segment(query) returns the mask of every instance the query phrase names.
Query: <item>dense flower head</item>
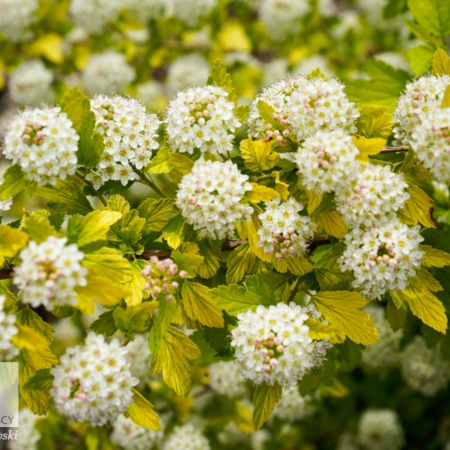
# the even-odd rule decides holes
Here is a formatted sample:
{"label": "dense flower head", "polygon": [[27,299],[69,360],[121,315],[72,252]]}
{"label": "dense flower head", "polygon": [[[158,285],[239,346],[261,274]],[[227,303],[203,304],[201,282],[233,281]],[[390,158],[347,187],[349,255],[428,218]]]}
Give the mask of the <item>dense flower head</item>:
{"label": "dense flower head", "polygon": [[172,432],[168,437],[162,447],[162,450],[210,450],[210,446],[209,442],[193,424],[188,423],[188,424],[181,426],[176,426]]}
{"label": "dense flower head", "polygon": [[219,0],[168,0],[168,14],[177,18],[184,22],[189,26],[194,26],[198,23],[200,18],[210,13],[217,4]]}
{"label": "dense flower head", "polygon": [[212,389],[218,394],[234,398],[241,397],[245,394],[246,390],[243,378],[237,369],[236,363],[233,361],[222,361],[212,364],[209,368],[209,383]]}
{"label": "dense flower head", "polygon": [[344,184],[340,189],[336,191],[336,197],[337,209],[343,216],[347,224],[353,226],[361,226],[370,227],[375,226],[383,220],[388,220],[392,217],[393,213],[401,209],[410,196],[407,190],[408,185],[405,181],[403,175],[392,172],[388,166],[382,166],[367,164],[359,166],[359,170],[355,176],[351,177],[348,183]]}
{"label": "dense flower head", "polygon": [[307,189],[321,193],[336,191],[340,190],[344,184],[349,183],[349,177],[353,176],[359,168],[360,163],[355,159],[359,152],[358,148],[354,145],[351,136],[346,134],[342,129],[329,132],[318,131],[314,136],[307,138],[300,147],[296,155],[296,160],[303,183]]}
{"label": "dense flower head", "polygon": [[222,162],[215,162],[199,160],[195,163],[191,172],[183,177],[179,186],[176,203],[186,221],[199,231],[199,236],[215,239],[233,238],[235,222],[242,220],[250,220],[250,216],[253,210],[250,206],[241,203],[246,191],[250,191],[252,187],[248,180],[248,176],[241,174],[237,166],[230,161]]}
{"label": "dense flower head", "polygon": [[144,336],[140,334],[136,334],[133,341],[128,344],[126,348],[128,353],[127,356],[131,364],[131,369],[130,367],[131,374],[142,382],[145,382],[149,380],[151,375],[150,367],[151,359],[151,354],[148,343],[148,337]]}
{"label": "dense flower head", "polygon": [[91,332],[87,335],[85,346],[70,347],[60,360],[60,364],[51,369],[54,380],[51,392],[59,412],[76,422],[87,422],[93,425],[101,426],[114,421],[125,411],[132,401],[132,388],[140,381],[131,375],[129,362],[127,356],[127,349],[121,346],[119,341],[115,339],[108,343],[103,336]]}
{"label": "dense flower head", "polygon": [[15,164],[18,164],[27,175],[28,179],[35,181],[40,185],[55,184],[57,178],[65,179],[69,175],[73,175],[77,167],[77,158],[76,153],[78,149],[77,143],[80,138],[72,126],[72,122],[59,107],[51,108],[47,107],[43,109],[37,108],[26,110],[14,117],[5,136],[5,145],[3,151],[4,156]]}
{"label": "dense flower head", "polygon": [[123,93],[128,84],[132,82],[135,78],[135,69],[128,64],[123,54],[110,50],[90,56],[86,67],[83,73],[83,82],[88,91],[92,93],[101,93],[106,95],[110,95],[114,93]]}
{"label": "dense flower head", "polygon": [[146,265],[141,272],[146,281],[144,288],[149,291],[151,296],[155,299],[159,297],[159,295],[163,295],[166,301],[172,301],[174,294],[179,288],[179,279],[186,278],[187,274],[185,271],[178,271],[178,267],[172,259],[168,258],[160,261],[156,256],[151,256],[150,263]]}
{"label": "dense flower head", "polygon": [[258,245],[264,248],[265,253],[273,254],[277,259],[292,256],[304,257],[306,251],[309,239],[313,237],[314,229],[314,225],[309,217],[300,215],[299,212],[303,210],[303,206],[292,197],[287,201],[282,203],[280,198],[265,203],[265,211],[258,216],[262,226],[258,231],[259,240]]}
{"label": "dense flower head", "polygon": [[110,22],[116,20],[119,14],[124,7],[124,3],[123,0],[71,0],[69,11],[74,22],[78,25],[93,33],[100,33],[105,26]]}
{"label": "dense flower head", "polygon": [[283,390],[282,397],[276,405],[273,411],[273,416],[288,422],[298,421],[312,416],[316,411],[313,401],[313,397],[309,395],[303,396],[299,393],[298,387],[293,386]]}
{"label": "dense flower head", "polygon": [[180,93],[171,101],[167,110],[166,127],[170,147],[175,151],[193,153],[195,149],[199,149],[203,153],[208,151],[214,154],[221,154],[227,156],[233,147],[234,132],[241,124],[234,114],[235,104],[228,99],[229,94],[220,87],[212,86],[207,86],[188,89]]}
{"label": "dense flower head", "polygon": [[9,40],[15,42],[21,42],[26,36],[27,38],[26,28],[34,22],[37,17],[36,13],[39,7],[39,0],[23,0],[19,1],[15,0],[0,0],[0,33],[4,35]]}
{"label": "dense flower head", "polygon": [[96,131],[103,136],[105,147],[100,161],[95,171],[85,177],[93,183],[96,189],[110,180],[120,181],[125,186],[129,182],[139,178],[133,169],[141,170],[151,161],[152,151],[159,147],[157,131],[161,123],[155,114],[149,114],[144,106],[136,99],[119,96],[109,97],[97,94],[91,101],[91,106],[96,118]]}
{"label": "dense flower head", "polygon": [[17,348],[12,344],[12,338],[19,332],[15,324],[16,320],[16,316],[13,314],[7,314],[4,309],[6,298],[4,295],[0,295],[0,362],[10,360],[17,356],[19,352]]}
{"label": "dense flower head", "polygon": [[421,119],[421,123],[417,124],[411,136],[410,143],[418,159],[425,167],[431,171],[437,181],[439,181],[450,184],[450,108],[441,109],[436,108],[423,115]]}
{"label": "dense flower head", "polygon": [[419,226],[411,228],[395,219],[370,229],[370,230],[355,228],[345,236],[346,249],[339,261],[342,271],[351,270],[355,279],[352,283],[353,287],[361,290],[364,295],[371,299],[378,299],[385,293],[389,291],[402,290],[407,287],[409,279],[414,276],[424,254],[419,248],[419,244],[423,241]]}
{"label": "dense flower head", "polygon": [[378,410],[370,409],[364,412],[360,420],[358,431],[358,442],[363,450],[400,450],[404,444],[404,433],[398,415],[395,411],[387,409]]}
{"label": "dense flower head", "polygon": [[156,447],[162,437],[162,432],[149,429],[149,428],[139,426],[130,419],[122,415],[120,415],[114,424],[110,438],[112,443],[119,448],[125,450],[149,450]]}
{"label": "dense flower head", "polygon": [[31,60],[20,65],[11,75],[9,81],[9,90],[12,99],[17,105],[37,106],[43,103],[52,101],[54,96],[51,86],[54,78],[52,71],[48,70],[40,60]]}
{"label": "dense flower head", "polygon": [[235,357],[244,378],[252,381],[257,384],[264,383],[270,384],[293,385],[300,379],[312,368],[321,364],[323,359],[330,344],[325,341],[313,341],[309,336],[309,328],[304,322],[310,318],[309,311],[292,302],[288,305],[280,303],[271,307],[258,306],[255,312],[250,310],[238,315],[238,326],[232,330],[232,340],[231,344],[235,349]]}
{"label": "dense flower head", "polygon": [[36,426],[37,422],[40,418],[40,417],[34,414],[27,408],[24,408],[19,410],[18,414],[20,423],[18,430],[18,436],[17,440],[13,439],[8,440],[8,448],[11,450],[34,450],[38,448],[38,441],[40,440],[41,436]]}
{"label": "dense flower head", "polygon": [[409,144],[413,133],[421,122],[423,118],[429,111],[439,108],[443,100],[445,91],[450,82],[450,75],[444,75],[442,76],[424,76],[408,84],[404,92],[399,98],[396,109],[394,113],[394,120],[396,124],[393,130],[398,144]]}
{"label": "dense flower head", "polygon": [[448,384],[450,380],[450,367],[448,362],[442,356],[440,352],[440,346],[429,348],[421,336],[416,336],[412,342],[405,348],[401,355],[401,371],[403,379],[411,388],[427,397],[432,397],[440,390],[445,388]]}
{"label": "dense flower head", "polygon": [[210,65],[202,55],[194,53],[179,58],[173,62],[169,68],[167,79],[167,87],[170,94],[174,95],[178,92],[188,88],[193,88],[199,86],[203,86],[207,81],[210,71]]}
{"label": "dense flower head", "polygon": [[40,244],[32,241],[20,254],[22,261],[16,268],[14,272],[14,282],[23,292],[22,301],[36,307],[43,305],[46,309],[51,310],[58,306],[77,305],[77,294],[74,289],[78,286],[86,286],[87,269],[80,265],[84,255],[75,244],[66,245],[68,238],[58,238],[51,236]]}

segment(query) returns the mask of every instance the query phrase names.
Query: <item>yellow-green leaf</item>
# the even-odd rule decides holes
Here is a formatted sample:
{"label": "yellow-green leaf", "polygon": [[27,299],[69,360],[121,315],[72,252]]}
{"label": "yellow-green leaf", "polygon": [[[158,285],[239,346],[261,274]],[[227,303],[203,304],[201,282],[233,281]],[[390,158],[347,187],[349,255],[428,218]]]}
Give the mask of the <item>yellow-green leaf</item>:
{"label": "yellow-green leaf", "polygon": [[125,296],[125,300],[128,306],[134,306],[140,304],[146,295],[144,289],[146,282],[145,278],[142,276],[141,272],[143,268],[147,263],[141,260],[136,260],[131,263],[132,274],[132,278],[128,282],[124,283],[123,288],[128,291],[128,295]]}
{"label": "yellow-green leaf", "polygon": [[168,222],[173,209],[173,200],[169,199],[162,199],[158,200],[150,198],[142,202],[138,209],[139,215],[146,220],[142,233],[144,236],[151,232],[160,231]]}
{"label": "yellow-green leaf", "polygon": [[387,113],[388,108],[380,105],[362,105],[360,109],[361,114],[357,122],[362,134],[367,138],[379,137],[382,138],[387,138],[392,134],[393,116]]}
{"label": "yellow-green leaf", "polygon": [[53,63],[57,64],[61,64],[64,60],[63,41],[63,37],[58,34],[54,33],[50,33],[42,36],[31,44],[31,50],[35,55],[39,56],[43,56]]}
{"label": "yellow-green leaf", "polygon": [[24,232],[14,228],[4,225],[0,225],[0,266],[2,266],[6,258],[10,258],[16,255],[18,251],[22,249],[27,243],[28,237]]}
{"label": "yellow-green leaf", "polygon": [[190,242],[186,242],[181,245],[178,250],[172,252],[171,257],[177,265],[179,270],[183,270],[187,272],[189,278],[192,278],[196,276],[199,269],[204,261],[204,257],[199,254],[199,248],[197,244]]}
{"label": "yellow-green leaf", "polygon": [[346,339],[342,337],[343,333],[340,329],[334,326],[329,325],[314,319],[308,319],[305,324],[309,327],[309,335],[311,339],[317,340],[330,339],[330,341],[334,343],[335,341],[342,342]]}
{"label": "yellow-green leaf", "polygon": [[107,205],[106,209],[124,214],[128,213],[130,210],[130,206],[129,202],[122,196],[117,194],[112,196],[111,196],[107,203]]}
{"label": "yellow-green leaf", "polygon": [[56,230],[51,224],[48,218],[35,212],[34,212],[29,215],[23,215],[21,223],[21,229],[28,234],[29,238],[39,244],[46,240],[50,236],[59,236],[59,234]]}
{"label": "yellow-green leaf", "polygon": [[294,275],[302,276],[310,272],[314,269],[313,265],[306,259],[300,259],[296,257],[292,257],[288,256],[283,258],[278,259],[273,256],[272,263],[277,271],[281,273],[285,273],[289,270]]}
{"label": "yellow-green leaf", "polygon": [[120,284],[130,281],[133,277],[131,263],[122,256],[122,252],[111,248],[103,247],[101,249],[91,253],[86,254],[83,260],[82,265],[87,268],[93,268],[99,275],[104,276]]}
{"label": "yellow-green leaf", "polygon": [[226,275],[227,284],[235,284],[242,280],[247,274],[257,274],[262,272],[264,268],[264,263],[258,259],[248,244],[243,244],[238,247],[232,252],[229,255],[227,259],[227,265],[228,269]]}
{"label": "yellow-green leaf", "polygon": [[245,193],[245,197],[248,201],[253,203],[266,202],[280,197],[279,193],[275,190],[271,188],[253,183],[251,183],[252,187],[252,190]]}
{"label": "yellow-green leaf", "polygon": [[20,192],[26,187],[27,183],[27,178],[25,173],[21,169],[18,165],[14,165],[7,168],[3,175],[3,180],[0,186],[0,201],[8,200],[16,195]]}
{"label": "yellow-green leaf", "polygon": [[435,53],[433,57],[432,66],[433,75],[450,75],[450,58],[446,52],[442,48],[438,48]]}
{"label": "yellow-green leaf", "polygon": [[426,267],[434,267],[441,268],[445,266],[450,266],[450,254],[438,249],[432,247],[427,245],[420,245],[418,249],[426,252],[421,261],[421,264]]}
{"label": "yellow-green leaf", "polygon": [[347,234],[347,228],[343,220],[341,215],[336,211],[325,211],[317,215],[316,220],[320,229],[324,229],[327,234],[341,239]]}
{"label": "yellow-green leaf", "polygon": [[282,387],[277,384],[271,385],[261,384],[256,386],[253,398],[253,402],[254,408],[253,415],[255,430],[260,429],[269,418],[276,404],[280,399],[282,395]]}
{"label": "yellow-green leaf", "polygon": [[364,165],[369,162],[369,156],[373,156],[379,154],[381,150],[385,149],[386,143],[386,139],[380,138],[374,138],[368,139],[365,137],[358,137],[352,136],[353,142],[355,146],[359,149],[359,153],[356,158],[361,161]]}
{"label": "yellow-green leaf", "polygon": [[220,243],[215,243],[208,241],[202,240],[204,241],[200,241],[198,245],[200,250],[200,254],[204,257],[203,263],[199,266],[198,271],[198,275],[204,279],[208,279],[214,276],[217,272],[220,266],[220,262],[222,254],[221,253]]}
{"label": "yellow-green leaf", "polygon": [[169,149],[162,147],[158,152],[152,159],[150,163],[147,165],[146,169],[147,173],[154,174],[170,173],[173,168],[169,160]]}
{"label": "yellow-green leaf", "polygon": [[130,419],[136,424],[141,427],[147,428],[158,431],[161,430],[160,420],[158,415],[153,408],[152,404],[141,394],[137,390],[133,388],[133,403],[129,405],[126,412],[128,413]]}
{"label": "yellow-green leaf", "polygon": [[118,212],[105,210],[101,211],[97,210],[90,213],[83,219],[78,236],[77,243],[79,247],[82,247],[97,241],[105,240],[110,227],[121,218],[122,214]]}
{"label": "yellow-green leaf", "polygon": [[441,108],[450,108],[450,86],[449,84],[446,88],[441,106]]}
{"label": "yellow-green leaf", "polygon": [[263,248],[258,245],[259,237],[257,231],[261,226],[258,216],[258,214],[254,213],[251,221],[241,222],[238,227],[239,234],[241,239],[247,239],[251,249],[254,254],[259,258],[266,262],[272,262],[272,256],[265,253]]}
{"label": "yellow-green leaf", "polygon": [[279,159],[279,154],[275,152],[272,154],[272,143],[260,140],[254,141],[250,138],[241,142],[240,147],[241,155],[244,160],[244,163],[247,169],[251,170],[252,172],[261,173],[264,171],[272,169],[277,163]]}
{"label": "yellow-green leaf", "polygon": [[415,185],[410,185],[408,189],[410,196],[403,209],[399,214],[400,218],[410,225],[417,225],[419,222],[426,227],[431,227],[435,228],[437,226],[432,214],[432,206],[433,200],[421,189]]}
{"label": "yellow-green leaf", "polygon": [[442,291],[443,289],[440,283],[433,277],[429,271],[422,267],[416,269],[416,275],[409,280],[409,285],[416,287],[420,289],[424,288],[434,292]]}
{"label": "yellow-green leaf", "polygon": [[309,199],[307,208],[308,212],[309,215],[313,213],[318,207],[321,203],[323,199],[323,194],[319,194],[314,191],[307,191],[307,194]]}

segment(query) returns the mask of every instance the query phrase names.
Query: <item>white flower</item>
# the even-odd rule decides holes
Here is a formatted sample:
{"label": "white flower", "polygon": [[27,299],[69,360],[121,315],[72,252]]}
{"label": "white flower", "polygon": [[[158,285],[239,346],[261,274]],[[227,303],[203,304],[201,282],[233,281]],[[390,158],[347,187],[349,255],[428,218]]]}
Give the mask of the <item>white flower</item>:
{"label": "white flower", "polygon": [[213,364],[209,367],[209,383],[212,389],[219,394],[230,397],[242,397],[246,391],[246,387],[234,361],[224,362],[226,361],[220,361],[220,362]]}
{"label": "white flower", "polygon": [[410,196],[407,190],[408,185],[405,181],[403,175],[392,172],[388,166],[382,166],[370,164],[360,165],[356,175],[350,178],[349,182],[344,184],[341,188],[336,191],[336,197],[337,209],[343,216],[347,224],[353,226],[363,226],[370,227],[375,226],[385,219],[390,217],[392,213],[402,209],[405,203]]}
{"label": "white flower", "polygon": [[80,263],[85,255],[78,250],[76,243],[66,246],[67,238],[58,238],[51,236],[39,245],[33,241],[19,254],[23,262],[14,269],[14,282],[23,292],[22,301],[36,307],[43,305],[46,309],[51,310],[58,306],[77,305],[77,294],[74,289],[78,286],[85,286],[87,271]]}
{"label": "white flower", "polygon": [[187,424],[183,426],[176,426],[173,431],[166,440],[161,450],[210,450],[210,445],[208,440],[202,435],[200,431],[191,424]]}
{"label": "white flower", "polygon": [[101,93],[107,95],[124,92],[128,84],[132,82],[135,78],[135,69],[127,63],[124,55],[111,50],[90,56],[86,67],[83,74],[83,82],[88,91],[92,93]]}
{"label": "white flower", "polygon": [[315,413],[316,409],[313,403],[313,399],[310,395],[301,396],[297,387],[293,386],[283,390],[282,397],[276,405],[273,411],[273,416],[285,421],[292,422],[302,420],[311,416]]}
{"label": "white flower", "polygon": [[88,175],[86,179],[92,182],[96,189],[109,180],[119,181],[125,186],[131,181],[138,179],[138,175],[132,169],[142,170],[150,162],[153,150],[158,148],[159,144],[156,139],[158,136],[157,132],[160,122],[155,114],[149,114],[144,107],[138,100],[119,96],[109,97],[98,95],[91,100],[91,108],[96,118],[96,131],[103,136],[105,147],[100,161],[94,172]]}
{"label": "white flower", "polygon": [[404,433],[398,416],[395,411],[387,409],[381,410],[369,409],[364,412],[360,420],[358,431],[358,442],[363,450],[399,450],[405,444]]}
{"label": "white flower", "polygon": [[413,133],[421,122],[424,116],[430,111],[439,108],[443,100],[446,88],[450,83],[450,76],[445,75],[441,76],[424,76],[412,82],[407,85],[405,91],[399,98],[396,109],[394,113],[394,120],[396,125],[393,129],[395,137],[398,141],[398,144],[409,144]]}
{"label": "white flower", "polygon": [[0,360],[1,362],[10,360],[19,354],[18,350],[12,343],[12,338],[18,333],[18,329],[15,325],[16,320],[16,316],[13,314],[7,314],[4,310],[4,306],[6,301],[6,297],[4,295],[0,295]]}
{"label": "white flower", "polygon": [[170,65],[167,77],[166,85],[170,94],[174,95],[178,92],[188,88],[202,86],[206,84],[210,71],[210,65],[202,55],[194,53],[177,59]]}
{"label": "white flower", "polygon": [[131,369],[130,367],[131,374],[142,382],[145,382],[149,380],[151,375],[150,369],[151,359],[151,353],[149,349],[148,337],[140,334],[136,334],[134,340],[127,345],[126,348],[128,352],[127,356],[131,363]]}
{"label": "white flower", "polygon": [[108,23],[115,21],[118,17],[120,12],[125,6],[123,0],[71,0],[69,10],[72,18],[76,24],[86,29],[90,32],[99,34]]}
{"label": "white flower", "polygon": [[265,203],[265,211],[258,216],[261,221],[262,226],[257,232],[259,237],[258,246],[264,247],[264,252],[270,254],[274,254],[276,258],[281,258],[291,256],[304,257],[308,244],[308,240],[313,237],[315,227],[309,217],[298,214],[305,208],[292,197],[287,201],[282,203],[280,198]]}
{"label": "white flower", "polygon": [[39,432],[36,427],[36,424],[40,417],[36,415],[34,415],[29,409],[25,408],[19,411],[19,427],[17,431],[18,435],[17,440],[8,440],[8,448],[11,450],[35,450],[38,448],[37,444],[41,437]]}
{"label": "white flower", "polygon": [[51,86],[54,78],[52,71],[47,69],[43,63],[39,60],[31,60],[20,65],[11,75],[9,81],[9,88],[12,100],[18,105],[37,106],[43,103],[50,102],[54,99],[54,94]]}
{"label": "white flower", "polygon": [[276,306],[265,307],[259,305],[255,312],[250,311],[238,314],[238,326],[232,330],[232,340],[231,344],[235,349],[235,357],[244,378],[252,381],[257,384],[266,383],[272,385],[276,383],[283,385],[294,385],[312,368],[321,364],[323,359],[330,344],[325,341],[313,341],[309,336],[309,328],[304,322],[310,318],[308,310],[293,303],[287,305],[280,303]]}
{"label": "white flower", "polygon": [[78,134],[72,127],[72,122],[60,108],[33,108],[16,115],[9,125],[9,129],[6,134],[3,154],[15,164],[18,164],[27,175],[28,179],[35,181],[40,185],[55,184],[58,177],[64,179],[69,175],[73,175],[77,167]]}
{"label": "white flower", "polygon": [[123,413],[132,402],[132,389],[139,381],[131,375],[129,362],[127,356],[127,349],[121,346],[118,340],[114,339],[109,343],[105,342],[104,336],[89,333],[84,346],[70,347],[60,360],[60,364],[50,370],[54,378],[51,392],[59,412],[72,421],[79,422],[87,422],[92,425],[101,426],[114,421]]}
{"label": "white flower", "polygon": [[13,199],[11,198],[6,200],[0,201],[0,211],[6,211],[10,210],[13,202]]}
{"label": "white flower", "polygon": [[379,299],[385,292],[405,289],[408,285],[409,279],[414,276],[424,254],[418,247],[423,238],[420,234],[420,226],[410,228],[393,217],[388,222],[367,230],[356,228],[345,236],[346,249],[339,261],[342,271],[351,270],[355,278],[351,285],[359,290],[370,299]]}
{"label": "white flower", "polygon": [[313,136],[305,140],[299,149],[296,155],[296,160],[304,186],[309,190],[315,191],[319,193],[325,193],[335,191],[339,191],[343,185],[349,182],[349,177],[355,176],[359,168],[360,164],[356,157],[359,153],[358,149],[353,143],[351,136],[348,135],[341,129],[330,132],[318,132]]}
{"label": "white flower", "polygon": [[137,425],[130,419],[122,415],[120,415],[114,424],[113,431],[110,437],[113,444],[119,448],[125,450],[149,450],[156,447],[162,437],[162,432],[153,430]]}
{"label": "white flower", "polygon": [[441,109],[437,108],[422,116],[421,123],[417,124],[412,134],[410,141],[411,146],[414,150],[417,157],[422,164],[431,171],[437,181],[439,181],[450,184],[450,108]]}
{"label": "white flower", "polygon": [[167,111],[166,124],[169,145],[175,151],[192,153],[198,148],[203,153],[208,151],[214,154],[221,154],[226,156],[233,148],[234,133],[241,124],[234,115],[235,104],[227,99],[229,94],[219,87],[212,86],[192,88],[178,94],[170,103]]}
{"label": "white flower", "polygon": [[0,0],[0,33],[4,35],[9,40],[15,42],[19,42],[27,37],[26,29],[37,19],[36,13],[39,7],[39,0],[23,0],[19,1],[15,0]]}
{"label": "white flower", "polygon": [[401,330],[394,331],[390,326],[386,318],[385,310],[381,306],[371,305],[365,309],[371,316],[379,332],[379,342],[365,347],[362,356],[362,361],[365,366],[371,369],[377,369],[395,366],[398,364],[400,355],[400,342],[404,332]]}
{"label": "white flower", "polygon": [[440,355],[440,346],[432,348],[428,348],[424,340],[421,336],[416,336],[412,342],[408,345],[401,355],[401,370],[402,376],[405,381],[411,388],[427,397],[434,397],[438,391],[447,387],[450,380],[450,367],[448,362]]}
{"label": "white flower", "polygon": [[218,3],[218,0],[166,0],[168,4],[168,16],[176,17],[187,24],[187,25],[192,27],[197,25],[200,18],[209,14]]}
{"label": "white flower", "polygon": [[214,239],[232,238],[234,234],[235,222],[242,220],[250,220],[250,216],[253,211],[251,207],[242,203],[245,192],[251,190],[252,186],[248,182],[248,176],[240,173],[238,167],[230,161],[223,162],[199,161],[195,163],[191,172],[183,177],[179,185],[176,203],[186,221],[199,231],[199,236]]}

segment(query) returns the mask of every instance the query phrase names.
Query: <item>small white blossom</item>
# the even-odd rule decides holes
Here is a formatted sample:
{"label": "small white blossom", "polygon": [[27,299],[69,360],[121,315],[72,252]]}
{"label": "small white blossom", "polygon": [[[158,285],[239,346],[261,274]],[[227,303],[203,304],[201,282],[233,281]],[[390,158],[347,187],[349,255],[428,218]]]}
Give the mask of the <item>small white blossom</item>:
{"label": "small white blossom", "polygon": [[360,420],[358,431],[358,442],[363,450],[400,450],[405,443],[404,434],[398,415],[395,411],[387,409],[381,410],[369,409],[364,412]]}
{"label": "small white blossom", "polygon": [[313,237],[315,227],[310,218],[299,214],[299,212],[305,208],[292,197],[287,201],[282,203],[280,198],[270,201],[265,204],[265,211],[258,216],[261,222],[262,227],[257,231],[259,238],[258,245],[264,248],[265,253],[274,254],[277,259],[290,256],[304,257],[308,244],[308,240]]}
{"label": "small white blossom", "polygon": [[77,305],[77,294],[74,289],[78,286],[86,286],[87,269],[80,265],[84,255],[78,248],[76,244],[66,246],[67,238],[58,238],[51,236],[39,245],[33,241],[19,254],[23,262],[14,269],[14,282],[23,292],[22,301],[36,307],[43,305],[46,309],[51,310],[58,306]]}
{"label": "small white blossom", "polygon": [[13,314],[7,314],[4,310],[4,306],[6,301],[6,297],[4,295],[0,295],[0,361],[7,361],[12,359],[17,356],[19,352],[17,348],[12,344],[12,338],[18,333],[18,329],[15,325],[16,320],[16,316]]}
{"label": "small white blossom", "polygon": [[168,437],[162,447],[162,450],[210,450],[210,445],[208,440],[202,435],[200,431],[191,424],[187,424],[183,426],[176,426],[172,432]]}
{"label": "small white blossom", "polygon": [[192,88],[178,94],[170,103],[167,111],[166,124],[169,145],[175,151],[192,154],[195,149],[200,149],[202,153],[209,151],[214,154],[221,154],[226,156],[233,148],[234,133],[241,124],[234,115],[235,104],[228,99],[229,94],[219,87],[212,86]]}
{"label": "small white blossom", "polygon": [[392,172],[388,166],[382,166],[370,164],[360,165],[356,175],[351,177],[348,183],[345,183],[340,189],[336,191],[336,197],[337,209],[343,216],[347,224],[353,226],[363,226],[370,227],[375,226],[385,219],[390,217],[392,213],[402,209],[405,203],[410,196],[407,191],[408,185],[405,181],[403,175]]}
{"label": "small white blossom", "polygon": [[412,342],[408,345],[401,355],[401,370],[402,376],[405,381],[411,388],[427,397],[433,397],[442,389],[446,388],[450,380],[450,364],[440,355],[440,346],[432,348],[428,348],[424,340],[421,336],[416,336]]}
{"label": "small white blossom", "polygon": [[310,395],[301,396],[297,387],[293,386],[283,390],[282,397],[276,405],[273,411],[273,416],[285,421],[292,422],[302,420],[311,416],[315,413],[316,409],[313,403],[313,399]]}
{"label": "small white blossom", "polygon": [[296,161],[304,186],[309,190],[315,191],[319,193],[325,193],[335,191],[339,191],[359,169],[360,164],[356,157],[359,153],[358,149],[353,143],[351,136],[348,135],[341,129],[330,132],[318,132],[313,136],[305,140],[299,149],[296,155]]}
{"label": "small white blossom", "polygon": [[250,220],[250,216],[253,210],[250,206],[242,203],[246,191],[252,190],[252,186],[248,181],[248,176],[241,174],[237,166],[230,161],[223,162],[199,161],[195,163],[191,172],[183,177],[179,185],[176,203],[186,221],[199,231],[199,236],[214,239],[232,238],[234,234],[235,222],[242,220]]}
{"label": "small white blossom", "polygon": [[47,69],[43,63],[39,60],[33,60],[24,63],[14,70],[9,79],[9,88],[12,100],[18,105],[37,106],[43,103],[50,102],[54,99],[54,94],[52,90],[53,75],[52,71]]}
{"label": "small white blossom", "polygon": [[10,210],[13,202],[13,199],[11,198],[9,199],[0,201],[0,211],[6,211]]}
{"label": "small white blossom", "polygon": [[90,32],[99,34],[108,23],[115,21],[118,17],[120,12],[125,6],[123,0],[71,0],[69,11],[74,22],[78,25],[86,29]]}
{"label": "small white blossom", "polygon": [[445,91],[450,82],[450,76],[444,75],[442,76],[424,76],[408,84],[404,92],[399,98],[396,109],[394,113],[394,120],[396,124],[393,129],[398,144],[409,144],[413,133],[421,122],[424,116],[430,111],[439,108],[443,100]]}
{"label": "small white blossom", "polygon": [[18,164],[27,175],[28,179],[35,181],[40,185],[55,184],[58,177],[64,179],[69,175],[73,175],[77,167],[78,134],[72,127],[72,121],[58,108],[36,108],[27,110],[15,116],[9,125],[9,129],[6,134],[3,152],[4,156],[15,164]]}
{"label": "small white blossom", "polygon": [[241,397],[245,394],[246,390],[245,384],[240,373],[238,372],[237,367],[234,361],[224,362],[226,361],[220,361],[220,362],[213,364],[209,367],[209,383],[212,389],[218,394],[234,398]]}
{"label": "small white blossom", "polygon": [[130,419],[122,415],[120,415],[114,424],[113,431],[110,437],[113,444],[119,448],[125,450],[148,450],[156,448],[162,437],[162,432],[153,430],[137,425]]}
{"label": "small white blossom", "polygon": [[101,93],[106,95],[110,95],[114,93],[123,93],[128,85],[135,79],[135,69],[127,63],[124,55],[120,53],[110,50],[90,56],[86,67],[83,73],[83,82],[88,91],[92,93]]}
{"label": "small white blossom", "polygon": [[205,85],[207,81],[210,71],[210,65],[202,55],[194,53],[177,59],[170,65],[167,77],[166,85],[170,94],[174,95],[178,92],[187,88],[191,88]]}
{"label": "small white blossom", "polygon": [[351,270],[355,278],[352,284],[354,288],[358,289],[370,299],[380,299],[383,294],[389,291],[404,290],[408,285],[409,279],[414,276],[424,254],[418,247],[423,240],[419,226],[410,228],[393,217],[388,221],[378,227],[374,227],[369,230],[355,228],[345,236],[346,249],[339,261],[342,271]]}
{"label": "small white blossom", "polygon": [[17,440],[8,440],[8,448],[11,450],[35,450],[38,448],[37,444],[41,437],[39,432],[36,427],[36,424],[40,417],[34,414],[29,410],[29,409],[25,408],[19,411],[19,427],[17,431],[18,435]]}
{"label": "small white blossom", "polygon": [[114,421],[123,413],[132,402],[132,389],[139,381],[131,375],[129,362],[127,356],[127,349],[121,346],[116,338],[109,343],[105,342],[104,336],[89,332],[84,346],[69,347],[60,360],[60,364],[50,370],[54,378],[51,392],[59,412],[64,415],[70,420],[77,422],[87,422],[92,425],[101,426]]}
{"label": "small white blossom", "polygon": [[39,0],[23,0],[19,1],[15,0],[0,0],[0,33],[4,35],[9,40],[13,42],[19,42],[27,37],[26,29],[37,19],[36,13],[39,7]]}
{"label": "small white blossom", "polygon": [[191,27],[196,26],[201,18],[208,15],[218,3],[218,0],[166,0],[168,4],[168,15],[179,19]]}
{"label": "small white blossom", "polygon": [[311,368],[321,365],[327,350],[331,345],[326,341],[313,341],[309,336],[309,328],[305,323],[310,317],[306,308],[302,308],[292,302],[288,305],[280,303],[276,306],[265,307],[259,305],[255,312],[250,311],[238,314],[238,326],[232,330],[232,340],[231,344],[235,349],[235,357],[244,378],[252,381],[257,384],[266,383],[272,385],[276,383],[283,385],[295,385]]}
{"label": "small white blossom", "polygon": [[149,114],[145,108],[138,100],[119,96],[109,97],[98,95],[91,100],[91,106],[96,118],[96,131],[103,136],[105,147],[100,161],[94,172],[88,175],[86,179],[92,182],[96,189],[109,180],[120,181],[125,187],[130,181],[138,179],[138,175],[134,172],[133,168],[141,170],[151,161],[152,151],[158,148],[159,144],[156,139],[158,136],[157,132],[160,122],[155,114]]}

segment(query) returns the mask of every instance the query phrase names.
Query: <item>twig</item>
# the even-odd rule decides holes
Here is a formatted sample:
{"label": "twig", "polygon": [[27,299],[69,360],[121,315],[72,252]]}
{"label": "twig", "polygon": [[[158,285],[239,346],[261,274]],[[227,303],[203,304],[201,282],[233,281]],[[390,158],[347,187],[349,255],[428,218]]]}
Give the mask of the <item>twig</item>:
{"label": "twig", "polygon": [[380,152],[381,154],[386,153],[391,153],[404,152],[408,152],[410,148],[406,147],[386,147]]}
{"label": "twig", "polygon": [[96,190],[91,182],[85,179],[81,173],[77,172],[76,173],[75,175],[81,180],[88,186],[89,186],[99,199],[105,207],[106,205],[107,207],[107,203],[104,197]]}

